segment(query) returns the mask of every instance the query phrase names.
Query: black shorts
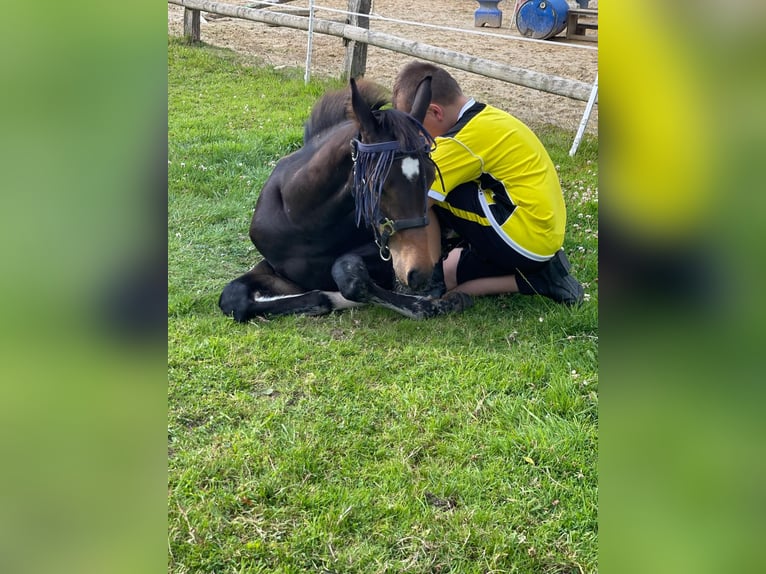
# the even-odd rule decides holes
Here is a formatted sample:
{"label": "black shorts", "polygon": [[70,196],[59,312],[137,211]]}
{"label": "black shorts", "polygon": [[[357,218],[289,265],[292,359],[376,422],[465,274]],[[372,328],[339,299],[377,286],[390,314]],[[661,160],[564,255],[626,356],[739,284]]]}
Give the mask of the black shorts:
{"label": "black shorts", "polygon": [[[453,230],[461,239],[459,246],[463,248],[457,269],[457,283],[461,284],[472,279],[516,274],[518,272],[531,273],[543,266],[545,262],[532,260],[516,251],[505,242],[492,227],[458,217],[446,209],[434,204],[434,210],[439,220],[442,231]],[[457,187],[449,193],[448,203],[461,210],[478,214],[484,217],[479,198],[480,191],[477,183],[471,182]]]}

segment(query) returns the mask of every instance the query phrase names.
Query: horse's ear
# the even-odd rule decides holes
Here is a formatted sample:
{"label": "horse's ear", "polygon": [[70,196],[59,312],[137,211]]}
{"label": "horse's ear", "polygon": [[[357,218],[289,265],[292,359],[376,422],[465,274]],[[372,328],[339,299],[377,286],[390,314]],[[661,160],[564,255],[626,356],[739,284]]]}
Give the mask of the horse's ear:
{"label": "horse's ear", "polygon": [[423,122],[429,106],[431,102],[432,93],[431,90],[431,83],[432,77],[429,75],[424,78],[418,85],[410,114],[421,123]]}
{"label": "horse's ear", "polygon": [[355,80],[351,77],[350,82],[353,112],[360,124],[362,131],[372,134],[375,133],[377,124],[375,119],[369,106],[358,90]]}

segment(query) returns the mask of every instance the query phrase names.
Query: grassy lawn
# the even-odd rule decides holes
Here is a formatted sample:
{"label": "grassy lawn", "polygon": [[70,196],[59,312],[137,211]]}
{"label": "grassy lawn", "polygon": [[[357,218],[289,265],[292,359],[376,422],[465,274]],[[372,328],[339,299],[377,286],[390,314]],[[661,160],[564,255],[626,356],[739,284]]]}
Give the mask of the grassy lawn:
{"label": "grassy lawn", "polygon": [[584,305],[571,310],[543,298],[517,295],[479,299],[466,313],[417,322],[380,308],[362,308],[317,318],[287,317],[241,325],[222,315],[215,304],[223,286],[258,260],[246,233],[257,194],[277,159],[300,146],[303,122],[317,96],[340,82],[317,79],[304,86],[302,70],[276,70],[245,63],[228,51],[168,40],[169,213],[168,572],[195,572],[479,573],[492,572],[575,573],[597,571],[598,283],[598,141],[587,136],[574,159],[567,156],[574,134],[551,127],[535,127],[559,168],[569,212],[566,252],[589,297]]}

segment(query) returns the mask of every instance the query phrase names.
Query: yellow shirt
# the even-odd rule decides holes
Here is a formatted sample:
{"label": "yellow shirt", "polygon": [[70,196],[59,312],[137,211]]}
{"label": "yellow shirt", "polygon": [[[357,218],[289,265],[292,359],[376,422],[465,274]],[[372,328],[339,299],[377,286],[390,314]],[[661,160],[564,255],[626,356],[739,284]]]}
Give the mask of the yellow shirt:
{"label": "yellow shirt", "polygon": [[[444,135],[436,138],[436,148],[431,156],[442,174],[437,176],[429,194],[439,206],[449,210],[456,216],[490,226],[516,251],[533,260],[542,261],[549,259],[563,244],[566,220],[566,210],[557,172],[546,150],[535,134],[518,119],[503,111],[485,104],[475,103],[464,110],[456,125]],[[449,194],[456,186],[473,181],[478,185],[480,210],[451,203]]]}

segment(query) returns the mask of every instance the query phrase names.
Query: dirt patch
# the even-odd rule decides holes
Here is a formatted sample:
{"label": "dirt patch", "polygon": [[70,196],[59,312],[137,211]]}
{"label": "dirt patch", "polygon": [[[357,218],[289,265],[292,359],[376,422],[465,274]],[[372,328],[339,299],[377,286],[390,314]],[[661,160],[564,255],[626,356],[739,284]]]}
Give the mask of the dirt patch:
{"label": "dirt patch", "polygon": [[[390,20],[371,19],[370,29],[508,64],[517,67],[589,83],[594,81],[598,68],[597,44],[593,42],[573,42],[565,40],[563,33],[552,40],[541,42],[521,41],[513,23],[513,1],[505,0],[498,5],[503,12],[501,28],[477,28],[474,24],[474,13],[479,4],[472,0],[433,0],[415,3],[403,0],[373,0],[372,13]],[[553,124],[575,131],[581,121],[586,103],[454,69],[448,68],[467,94],[508,111],[531,126]],[[213,45],[225,47],[275,66],[305,67],[308,35],[305,31],[224,17],[209,17],[201,26],[202,41]],[[343,72],[345,48],[342,38],[318,34],[314,34],[311,71],[313,75],[337,77]],[[369,45],[366,77],[390,87],[399,68],[414,58]],[[347,10],[347,0],[317,0],[314,5],[318,18],[345,22],[345,14],[328,10]],[[170,34],[181,35],[183,28],[183,7],[168,4],[168,29]],[[594,106],[586,131],[596,134],[598,127],[598,106]],[[281,9],[306,10],[309,0],[295,0],[283,5]],[[437,29],[389,20],[424,23],[450,29]],[[244,5],[253,0],[228,0],[226,3]]]}

